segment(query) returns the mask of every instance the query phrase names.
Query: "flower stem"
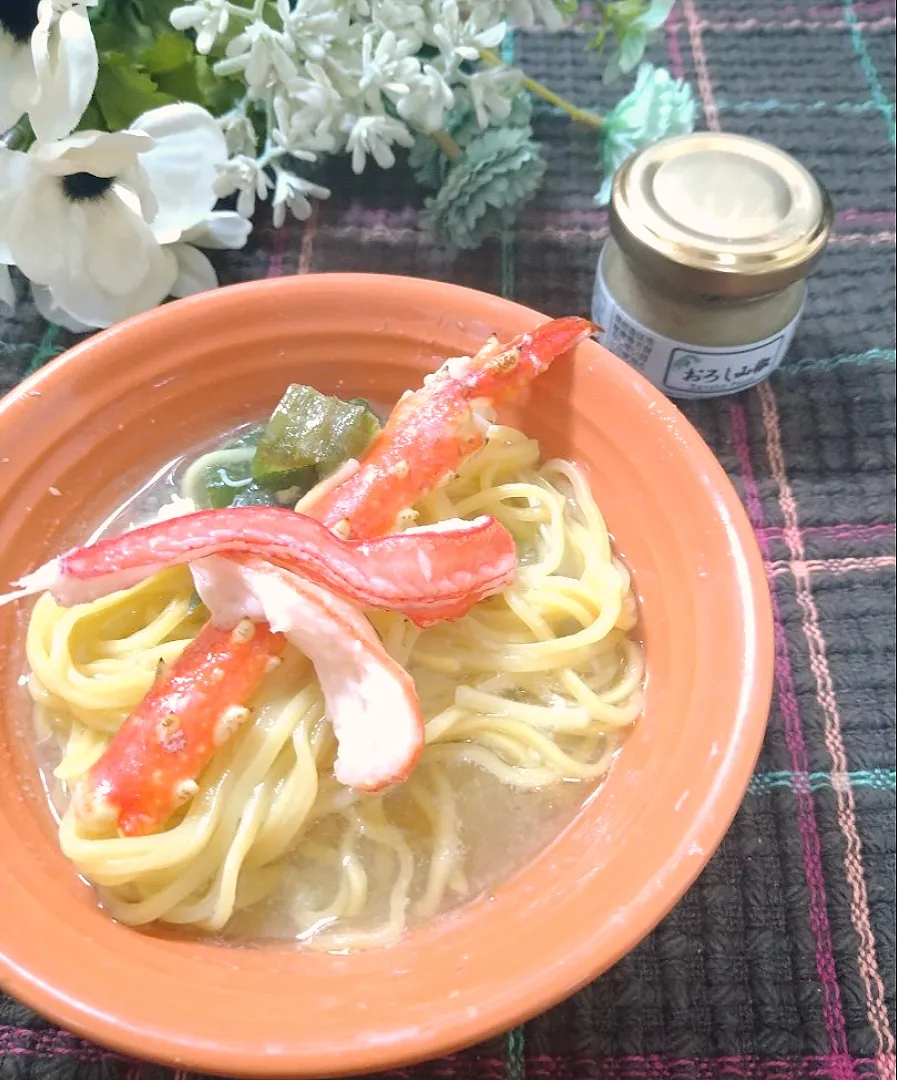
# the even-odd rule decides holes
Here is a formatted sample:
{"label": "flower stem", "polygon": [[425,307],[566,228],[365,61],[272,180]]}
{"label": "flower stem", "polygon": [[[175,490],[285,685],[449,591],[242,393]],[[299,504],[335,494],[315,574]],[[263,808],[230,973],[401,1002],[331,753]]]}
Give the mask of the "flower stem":
{"label": "flower stem", "polygon": [[462,149],[448,132],[440,130],[431,133],[431,136],[437,145],[448,158],[453,161],[458,160],[462,155]]}
{"label": "flower stem", "polygon": [[[567,113],[575,121],[596,130],[600,130],[604,122],[604,118],[595,112],[579,108],[543,84],[521,72],[523,76],[523,84],[530,92]],[[499,56],[490,49],[480,49],[480,57],[484,62],[494,66],[504,66],[503,62]]]}

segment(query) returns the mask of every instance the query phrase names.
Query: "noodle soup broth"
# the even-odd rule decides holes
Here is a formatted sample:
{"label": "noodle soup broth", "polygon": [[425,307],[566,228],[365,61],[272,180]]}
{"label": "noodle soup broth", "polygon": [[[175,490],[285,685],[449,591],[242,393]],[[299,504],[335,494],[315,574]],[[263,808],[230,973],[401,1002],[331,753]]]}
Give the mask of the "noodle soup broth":
{"label": "noodle soup broth", "polygon": [[[543,461],[538,444],[513,428],[493,425],[485,447],[466,462],[451,481],[417,505],[418,524],[491,513],[511,531],[518,548],[519,579],[504,595],[482,602],[461,620],[419,631],[403,615],[380,611],[367,613],[386,649],[413,676],[426,722],[426,749],[409,779],[379,795],[363,794],[337,784],[331,772],[337,746],[311,664],[292,648],[254,695],[252,718],[216,753],[188,804],[156,836],[81,836],[70,811],[71,789],[103,752],[117,727],[151,686],[160,664],[172,663],[209,616],[195,595],[187,568],[164,571],[148,582],[99,601],[65,610],[43,595],[33,611],[27,641],[40,768],[59,827],[61,846],[112,917],[134,927],[158,923],[225,942],[291,938],[318,949],[343,950],[390,944],[409,928],[446,913],[510,877],[556,837],[599,786],[640,709],[643,668],[635,599],[627,569],[616,555],[584,473],[569,461]],[[213,469],[258,429],[244,424],[170,462],[93,531],[95,539],[194,508],[196,469]]]}

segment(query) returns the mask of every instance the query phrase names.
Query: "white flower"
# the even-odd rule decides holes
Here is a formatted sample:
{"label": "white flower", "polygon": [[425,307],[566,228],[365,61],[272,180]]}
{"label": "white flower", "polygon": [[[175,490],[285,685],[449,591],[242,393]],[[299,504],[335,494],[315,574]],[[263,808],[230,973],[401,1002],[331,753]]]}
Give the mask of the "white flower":
{"label": "white flower", "polygon": [[238,191],[237,213],[249,219],[254,212],[256,198],[264,200],[271,185],[270,180],[261,164],[253,158],[242,155],[237,155],[219,168],[214,188],[215,194],[220,197],[226,197]]}
{"label": "white flower", "polygon": [[292,53],[294,48],[287,36],[276,31],[263,22],[259,21],[248,25],[245,30],[230,41],[225,52],[226,58],[215,65],[216,74],[230,76],[241,72],[251,95],[262,98],[268,88],[279,83],[287,83],[298,74]]}
{"label": "white flower", "polygon": [[[34,91],[34,66],[27,37],[22,41],[0,23],[0,135],[12,127],[25,112],[29,98]],[[16,33],[20,33],[20,27],[16,23]]]}
{"label": "white flower", "polygon": [[307,123],[308,117],[304,110],[296,110],[289,97],[279,96],[274,99],[273,110],[277,123],[272,136],[273,143],[286,153],[300,160],[316,161],[318,151],[329,152],[335,148],[335,140],[330,131],[322,127],[315,129]]}
{"label": "white flower", "polygon": [[417,54],[423,44],[429,15],[424,4],[407,2],[407,0],[374,0],[372,15],[372,21],[385,30],[391,31],[407,43],[409,55]]}
{"label": "white flower", "polygon": [[46,320],[74,333],[82,333],[92,329],[91,325],[75,318],[57,303],[52,292],[47,286],[31,283],[31,289],[32,299],[39,314]]}
{"label": "white flower", "polygon": [[364,98],[368,109],[377,110],[382,107],[381,94],[387,94],[393,98],[399,98],[409,92],[409,83],[421,72],[420,64],[417,59],[408,55],[408,43],[399,40],[393,31],[385,31],[375,46],[376,31],[370,28],[364,35],[362,46],[362,72],[358,87]]}
{"label": "white flower", "polygon": [[513,25],[525,29],[532,29],[538,22],[542,22],[550,32],[554,32],[563,28],[566,21],[563,15],[553,0],[508,0],[506,7],[507,17]]}
{"label": "white flower", "polygon": [[226,141],[218,123],[206,110],[196,104],[180,103],[161,107],[145,113],[133,122],[130,130],[144,132],[154,140],[154,147],[141,156],[140,163],[160,208],[151,222],[154,234],[161,244],[178,239],[181,233],[205,218],[210,213],[216,202],[215,186],[220,169],[228,159]]}
{"label": "white flower", "polygon": [[332,44],[337,42],[347,44],[357,35],[351,24],[349,11],[342,4],[335,4],[330,0],[277,0],[277,11],[282,23],[284,33],[296,51],[313,60],[322,60],[330,53]]}
{"label": "white flower", "polygon": [[252,230],[252,225],[245,217],[233,211],[214,211],[182,234],[181,239],[185,243],[197,244],[203,248],[221,250],[229,249],[234,250],[244,247]]}
{"label": "white flower", "polygon": [[504,22],[490,25],[477,17],[475,11],[468,19],[462,16],[457,0],[444,0],[438,19],[432,26],[430,36],[434,45],[447,57],[456,57],[466,61],[478,60],[480,48],[493,49],[499,45],[504,38],[507,28]]}
{"label": "white flower", "polygon": [[170,14],[170,22],[174,28],[181,31],[193,29],[196,33],[196,50],[202,54],[208,54],[218,37],[227,32],[230,17],[229,10],[230,5],[229,0],[201,0],[201,2],[192,3],[174,8]]}
{"label": "white flower", "polygon": [[414,138],[404,124],[399,121],[384,115],[379,115],[355,117],[348,131],[347,148],[351,154],[352,171],[359,175],[364,170],[367,154],[371,155],[381,168],[391,168],[395,162],[395,156],[391,145],[396,144],[409,148],[414,145]]}
{"label": "white flower", "polygon": [[54,303],[83,324],[105,326],[157,304],[167,295],[176,275],[173,263],[163,252],[147,223],[156,213],[156,203],[137,158],[152,147],[152,139],[139,132],[82,132],[55,143],[36,142],[28,153],[0,150],[0,261],[15,263],[32,282],[49,288]]}
{"label": "white flower", "polygon": [[[289,107],[289,126],[283,129],[285,144],[296,146],[302,139],[307,149],[332,152],[337,150],[341,127],[346,113],[345,97],[321,65],[309,62],[305,66],[305,76],[296,77],[289,85],[285,104]],[[282,124],[286,117],[285,113],[281,115]]]}
{"label": "white flower", "polygon": [[198,106],[180,103],[145,113],[128,131],[115,133],[81,132],[54,143],[35,142],[28,153],[0,149],[0,263],[17,265],[31,281],[36,305],[49,318],[69,328],[106,326],[152,307],[174,292],[181,296],[200,287],[213,287],[211,264],[191,246],[191,240],[225,248],[244,245],[249,223],[236,224],[234,213],[214,214],[214,181],[226,158],[225,139],[213,117]]}
{"label": "white flower", "polygon": [[287,207],[298,220],[305,220],[310,216],[312,209],[310,198],[327,199],[330,195],[330,190],[315,184],[286,170],[278,168],[275,171],[275,184],[272,202],[273,212],[273,224],[278,228],[284,223]]}
{"label": "white flower", "polygon": [[396,110],[401,118],[416,125],[421,131],[429,133],[440,129],[443,124],[445,111],[451,108],[454,103],[454,93],[441,72],[427,63],[419,75],[410,80],[408,93],[402,96],[396,104]]}
{"label": "white flower", "polygon": [[465,79],[466,88],[481,128],[486,128],[492,119],[502,121],[508,118],[518,77],[517,73],[511,69],[489,67],[478,71]]}
{"label": "white flower", "polygon": [[166,249],[174,256],[177,264],[177,276],[171,290],[171,295],[178,298],[213,289],[218,285],[217,275],[208,257],[194,245],[210,249],[239,249],[245,245],[252,228],[251,223],[241,215],[230,211],[214,211],[192,228],[184,232],[178,242],[168,245]]}
{"label": "white flower", "polygon": [[64,137],[73,130],[82,117],[96,86],[98,67],[97,49],[90,26],[87,8],[95,6],[98,0],[39,0],[37,7],[37,24],[31,36],[31,52],[33,64],[33,81],[27,103],[27,110],[32,128],[38,139],[45,142]]}

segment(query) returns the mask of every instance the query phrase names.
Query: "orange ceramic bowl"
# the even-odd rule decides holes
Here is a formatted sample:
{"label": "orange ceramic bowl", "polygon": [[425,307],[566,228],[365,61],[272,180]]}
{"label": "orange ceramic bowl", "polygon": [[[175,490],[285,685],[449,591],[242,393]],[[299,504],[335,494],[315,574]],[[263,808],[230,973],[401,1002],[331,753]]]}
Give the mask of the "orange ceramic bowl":
{"label": "orange ceramic bowl", "polygon": [[[25,610],[11,605],[0,610],[3,702],[0,737],[0,975],[3,989],[67,1029],[131,1055],[192,1069],[243,1076],[317,1076],[369,1072],[445,1053],[497,1033],[557,1002],[606,970],[651,930],[694,880],[720,841],[744,794],[763,736],[771,693],[772,647],[770,604],[761,561],[739,499],[710,451],[678,411],[633,370],[591,341],[541,379],[537,393],[507,416],[542,441],[544,451],[587,464],[597,498],[620,550],[636,576],[649,672],[644,713],[601,791],[542,854],[494,892],[384,950],[344,956],[310,954],[287,945],[238,948],[174,940],[117,925],[98,909],[90,892],[60,853],[27,744],[28,712],[21,687]],[[472,352],[492,330],[505,340],[545,318],[516,304],[448,284],[395,277],[334,274],[258,282],[205,294],[149,313],[84,342],[25,382],[0,404],[0,578],[14,579],[77,540],[154,470],[201,439],[267,412],[290,380],[306,381],[326,391],[392,401],[446,356]]]}

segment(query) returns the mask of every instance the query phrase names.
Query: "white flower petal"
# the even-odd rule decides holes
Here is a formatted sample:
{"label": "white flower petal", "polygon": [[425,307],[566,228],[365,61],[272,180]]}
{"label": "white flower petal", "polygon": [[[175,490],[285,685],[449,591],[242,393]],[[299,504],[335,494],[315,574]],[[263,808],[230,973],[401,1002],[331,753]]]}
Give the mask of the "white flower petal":
{"label": "white flower petal", "polygon": [[113,295],[99,288],[84,275],[73,275],[62,282],[54,283],[52,290],[57,303],[74,318],[92,327],[105,327],[155,307],[169,295],[178,273],[177,261],[171,253],[156,245],[149,248],[150,256],[149,274],[132,293]]}
{"label": "white flower petal", "polygon": [[142,133],[130,132],[107,133],[94,131],[77,133],[64,139],[50,143],[36,143],[30,152],[41,162],[44,171],[57,176],[64,176],[79,172],[86,172],[99,177],[111,177],[119,175],[135,165],[138,155],[152,147],[153,141]]}
{"label": "white flower petal", "polygon": [[33,163],[28,154],[17,151],[10,150],[0,146],[0,264],[11,264],[16,263],[9,248],[7,236],[10,224],[16,220],[18,202],[27,189],[32,173]]}
{"label": "white flower petal", "polygon": [[160,207],[151,224],[157,235],[189,229],[208,216],[216,201],[214,187],[218,174],[218,166],[224,164],[228,156],[225,138],[218,123],[205,109],[193,104],[175,104],[153,110],[136,119],[131,129],[146,132],[157,141],[153,149],[141,156],[140,164],[147,174],[151,187]]}
{"label": "white flower petal", "polygon": [[213,211],[199,224],[183,233],[182,238],[185,242],[193,243],[208,249],[239,249],[244,247],[252,229],[252,223],[241,215],[233,211]]}
{"label": "white flower petal", "polygon": [[0,305],[4,305],[10,309],[14,309],[16,304],[16,293],[11,279],[9,270],[6,265],[0,264]]}
{"label": "white flower petal", "polygon": [[41,21],[35,31],[32,40],[32,51],[38,84],[36,97],[29,107],[30,124],[39,140],[46,141],[62,138],[71,132],[83,115],[96,86],[98,67],[97,51],[86,10],[73,8],[63,12],[56,25],[49,30],[49,39],[45,40],[46,32]]}
{"label": "white flower petal", "polygon": [[32,298],[36,308],[41,316],[49,322],[54,323],[67,330],[77,333],[82,333],[91,329],[90,326],[76,319],[59,305],[48,287],[32,283],[31,288]]}
{"label": "white flower petal", "polygon": [[17,42],[0,27],[0,133],[5,132],[15,124],[25,112],[35,88],[34,66],[30,50],[27,46]]}
{"label": "white flower petal", "polygon": [[176,243],[168,249],[176,257],[178,268],[178,276],[170,290],[172,296],[179,298],[214,289],[218,284],[217,275],[208,257],[196,248],[187,243]]}
{"label": "white flower petal", "polygon": [[5,237],[13,261],[29,279],[40,284],[48,284],[70,273],[80,273],[81,252],[86,241],[85,234],[86,221],[80,203],[68,203],[62,194],[58,179],[33,169],[15,207],[15,211],[5,225]]}
{"label": "white flower petal", "polygon": [[86,218],[89,241],[84,252],[84,268],[88,276],[99,288],[113,295],[129,294],[138,288],[149,272],[153,248],[159,246],[148,227],[113,190],[99,200],[84,201],[83,207]]}

